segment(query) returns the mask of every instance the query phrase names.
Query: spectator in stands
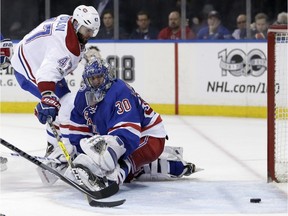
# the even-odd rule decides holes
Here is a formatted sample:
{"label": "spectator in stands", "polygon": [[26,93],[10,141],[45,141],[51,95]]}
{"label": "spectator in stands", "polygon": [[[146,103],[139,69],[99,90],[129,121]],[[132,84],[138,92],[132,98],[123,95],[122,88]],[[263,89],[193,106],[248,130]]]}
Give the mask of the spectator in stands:
{"label": "spectator in stands", "polygon": [[237,30],[236,28],[232,34],[232,37],[235,39],[239,40],[240,39],[245,39],[247,38],[246,23],[247,19],[246,21],[246,16],[245,14],[242,14],[238,15],[238,16],[236,20],[237,24]]}
{"label": "spectator in stands", "polygon": [[[113,13],[109,10],[107,10],[102,13],[102,18],[103,26],[101,26],[98,34],[96,38],[97,39],[117,39],[114,34],[114,18]],[[127,34],[125,30],[123,28],[119,27],[119,39],[127,39]]]}
{"label": "spectator in stands", "polygon": [[255,17],[255,21],[252,25],[252,39],[266,39],[267,37],[267,33],[269,25],[268,20],[268,16],[264,13],[257,13]]}
{"label": "spectator in stands", "polygon": [[206,19],[204,20],[203,21],[202,16],[193,16],[191,19],[190,24],[191,24],[190,26],[192,30],[195,34],[197,34],[199,30],[205,26],[206,26]]}
{"label": "spectator in stands", "polygon": [[148,13],[144,11],[139,11],[137,14],[137,18],[136,22],[138,27],[132,31],[131,36],[130,34],[130,39],[143,39],[147,40],[152,39],[157,39],[158,33],[158,32],[155,28],[150,25],[150,17]]}
{"label": "spectator in stands", "polygon": [[[169,14],[168,19],[168,27],[163,28],[159,33],[158,35],[158,39],[165,39],[177,40],[182,38],[181,35],[181,16],[179,12],[177,11],[173,11]],[[185,33],[186,31],[186,39],[193,39],[195,38],[195,34],[194,33],[189,26],[186,26]]]}
{"label": "spectator in stands", "polygon": [[221,24],[221,19],[220,15],[217,11],[213,10],[214,11],[209,12],[207,22],[208,25],[200,29],[197,35],[197,39],[233,39],[231,34],[229,30]]}
{"label": "spectator in stands", "polygon": [[282,12],[277,15],[277,20],[272,24],[279,25],[284,24],[284,25],[286,24],[287,26],[288,22],[288,13],[286,12]]}

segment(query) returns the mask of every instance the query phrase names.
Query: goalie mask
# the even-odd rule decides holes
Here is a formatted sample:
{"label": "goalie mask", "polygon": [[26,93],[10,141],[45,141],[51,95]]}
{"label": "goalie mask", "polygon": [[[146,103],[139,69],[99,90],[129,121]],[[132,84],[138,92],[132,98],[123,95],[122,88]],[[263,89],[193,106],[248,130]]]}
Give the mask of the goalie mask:
{"label": "goalie mask", "polygon": [[100,19],[99,15],[97,11],[94,7],[90,6],[80,5],[74,10],[73,15],[72,21],[76,20],[77,22],[78,23],[73,23],[75,29],[78,37],[79,42],[83,44],[86,44],[88,40],[91,36],[94,37],[97,35],[100,28]]}
{"label": "goalie mask", "polygon": [[90,94],[86,94],[86,99],[89,105],[94,105],[102,101],[110,87],[111,87],[113,80],[115,80],[115,71],[105,60],[97,58],[95,58],[85,66],[84,72],[82,76],[85,84],[90,90]]}

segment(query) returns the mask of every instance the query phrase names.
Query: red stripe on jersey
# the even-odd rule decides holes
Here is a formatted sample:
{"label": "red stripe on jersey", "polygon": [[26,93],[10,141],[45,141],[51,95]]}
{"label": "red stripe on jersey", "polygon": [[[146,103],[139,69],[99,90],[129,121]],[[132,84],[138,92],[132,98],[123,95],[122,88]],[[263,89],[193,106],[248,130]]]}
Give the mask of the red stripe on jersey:
{"label": "red stripe on jersey", "polygon": [[124,123],[126,124],[122,124],[118,126],[114,127],[110,129],[109,128],[109,132],[110,132],[119,128],[131,127],[140,132],[141,132],[141,127],[132,123]]}
{"label": "red stripe on jersey", "polygon": [[80,48],[80,44],[78,40],[78,38],[72,23],[70,18],[68,21],[67,34],[65,40],[67,49],[73,54],[76,56],[79,56],[81,51]]}
{"label": "red stripe on jersey", "polygon": [[161,122],[162,122],[162,119],[160,115],[159,115],[154,123],[148,126],[143,128],[142,131],[148,130],[149,129]]}
{"label": "red stripe on jersey", "polygon": [[29,73],[32,79],[30,80],[33,81],[36,85],[36,80],[33,74],[30,66],[25,57],[23,50],[23,46],[21,44],[20,49],[21,55],[25,63],[27,68],[28,68]]}
{"label": "red stripe on jersey", "polygon": [[88,128],[90,127],[84,126],[76,126],[78,127],[70,125],[69,126],[69,130],[73,131],[77,131],[91,133],[90,129]]}
{"label": "red stripe on jersey", "polygon": [[60,127],[63,128],[69,128],[71,126],[69,125],[60,124]]}

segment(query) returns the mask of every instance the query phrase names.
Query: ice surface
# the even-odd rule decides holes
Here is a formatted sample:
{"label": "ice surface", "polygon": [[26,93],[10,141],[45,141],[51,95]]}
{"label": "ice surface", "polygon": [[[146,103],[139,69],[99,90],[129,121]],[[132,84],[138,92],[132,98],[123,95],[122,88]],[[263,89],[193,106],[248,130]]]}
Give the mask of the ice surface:
{"label": "ice surface", "polygon": [[[36,166],[23,158],[10,156],[11,151],[3,146],[0,146],[1,155],[8,158],[8,170],[1,173],[0,213],[7,216],[61,216],[130,215],[199,215],[204,216],[231,215],[236,216],[261,215],[265,216],[272,215],[288,215],[287,190],[287,184],[267,183],[266,178],[267,174],[266,119],[206,117],[178,116],[162,116],[169,136],[167,145],[184,147],[184,158],[205,170],[176,181],[156,182],[135,182],[121,186],[120,193],[106,200],[127,199],[126,203],[119,207],[108,209],[90,207],[82,194],[59,180],[53,187],[43,186],[36,172]],[[44,154],[46,146],[45,126],[40,124],[32,114],[1,114],[0,125],[0,137],[10,142],[30,154],[40,156]],[[250,203],[250,198],[262,198],[261,203]]]}

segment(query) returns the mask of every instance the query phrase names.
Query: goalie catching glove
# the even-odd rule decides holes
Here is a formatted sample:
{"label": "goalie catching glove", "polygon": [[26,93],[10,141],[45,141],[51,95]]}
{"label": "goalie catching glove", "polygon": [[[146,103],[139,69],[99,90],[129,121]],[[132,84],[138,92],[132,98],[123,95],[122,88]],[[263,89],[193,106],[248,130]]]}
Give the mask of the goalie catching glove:
{"label": "goalie catching glove", "polygon": [[42,98],[35,108],[35,112],[34,112],[39,121],[43,124],[45,124],[46,123],[48,118],[52,117],[53,122],[54,121],[56,117],[61,106],[58,98],[53,92],[49,91],[44,93]]}
{"label": "goalie catching glove", "polygon": [[124,144],[120,138],[116,136],[107,135],[99,136],[101,135],[96,135],[89,138],[85,138],[80,141],[80,145],[84,153],[88,155],[91,159],[92,158],[95,163],[104,170],[107,171],[111,171],[115,169],[117,164],[118,164],[118,160],[126,151]]}

